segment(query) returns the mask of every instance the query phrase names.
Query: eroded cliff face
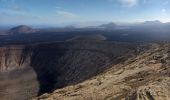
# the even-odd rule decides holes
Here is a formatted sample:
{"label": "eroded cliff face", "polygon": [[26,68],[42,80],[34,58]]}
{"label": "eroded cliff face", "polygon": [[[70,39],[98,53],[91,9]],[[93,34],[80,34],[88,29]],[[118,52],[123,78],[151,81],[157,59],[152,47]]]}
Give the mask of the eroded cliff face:
{"label": "eroded cliff face", "polygon": [[34,96],[37,96],[37,94],[39,91],[39,83],[37,79],[37,75],[33,68],[30,65],[31,61],[31,57],[32,51],[31,49],[32,47],[20,45],[10,45],[6,46],[0,46],[0,92],[1,100],[25,100]]}
{"label": "eroded cliff face", "polygon": [[0,66],[1,70],[0,75],[1,73],[0,80],[0,96],[2,96],[2,100],[11,100],[11,96],[13,100],[26,100],[30,98],[47,92],[51,92],[56,89],[65,87],[66,86],[76,84],[84,81],[94,76],[99,74],[108,69],[113,65],[125,61],[129,58],[135,56],[143,50],[139,48],[137,44],[119,43],[115,43],[103,41],[68,41],[70,42],[52,43],[41,44],[23,45],[16,45],[0,46]]}
{"label": "eroded cliff face", "polygon": [[31,52],[30,48],[32,47],[28,47],[20,45],[21,46],[16,45],[13,45],[9,46],[1,46],[0,49],[0,70],[1,72],[10,71],[16,69],[25,67],[30,65],[31,57],[32,50]]}

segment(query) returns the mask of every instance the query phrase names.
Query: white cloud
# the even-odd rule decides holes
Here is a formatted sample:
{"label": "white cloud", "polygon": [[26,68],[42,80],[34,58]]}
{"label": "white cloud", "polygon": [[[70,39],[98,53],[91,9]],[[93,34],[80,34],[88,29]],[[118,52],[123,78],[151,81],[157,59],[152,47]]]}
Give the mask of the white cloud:
{"label": "white cloud", "polygon": [[128,7],[132,7],[136,5],[137,5],[137,4],[139,0],[119,0],[122,4],[123,6]]}
{"label": "white cloud", "polygon": [[166,13],[166,9],[164,7],[162,10],[163,13]]}
{"label": "white cloud", "polygon": [[6,10],[14,11],[15,12],[26,12],[30,11],[26,8],[21,7],[17,5],[8,5],[7,7],[6,5]]}
{"label": "white cloud", "polygon": [[61,10],[57,10],[56,12],[58,16],[60,16],[66,18],[74,18],[78,16],[70,12]]}
{"label": "white cloud", "polygon": [[144,5],[147,1],[148,0],[143,0]]}
{"label": "white cloud", "polygon": [[62,9],[62,7],[58,6],[54,7],[57,9]]}
{"label": "white cloud", "polygon": [[4,12],[0,12],[0,16],[1,20],[0,18],[0,23],[5,25],[10,24],[26,24],[29,23],[27,24],[35,23],[33,24],[40,22],[42,21],[40,20],[42,20],[40,16],[30,15],[15,14],[11,14]]}
{"label": "white cloud", "polygon": [[169,1],[167,0],[163,2],[163,5],[168,5],[169,3]]}
{"label": "white cloud", "polygon": [[11,3],[15,3],[15,0],[0,0],[0,2],[6,2]]}

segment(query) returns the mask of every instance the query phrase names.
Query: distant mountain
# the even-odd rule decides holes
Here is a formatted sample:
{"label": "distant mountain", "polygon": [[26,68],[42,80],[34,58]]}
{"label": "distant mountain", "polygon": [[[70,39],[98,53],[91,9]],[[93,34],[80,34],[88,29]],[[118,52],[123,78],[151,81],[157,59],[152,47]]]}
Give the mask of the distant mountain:
{"label": "distant mountain", "polygon": [[101,28],[110,29],[114,29],[118,26],[114,23],[112,21],[111,23],[105,24],[103,24],[99,26]]}
{"label": "distant mountain", "polygon": [[146,21],[141,24],[145,25],[162,25],[163,23],[157,20],[153,21]]}
{"label": "distant mountain", "polygon": [[82,35],[76,36],[68,40],[69,41],[103,41],[107,39],[105,36],[98,34],[94,35]]}
{"label": "distant mountain", "polygon": [[8,34],[16,35],[17,34],[26,34],[33,33],[39,30],[33,29],[30,27],[25,25],[21,25],[10,29],[8,32]]}
{"label": "distant mountain", "polygon": [[129,26],[130,29],[137,31],[152,31],[161,33],[162,32],[169,32],[170,30],[170,23],[163,23],[157,20],[153,21],[147,21],[140,23]]}

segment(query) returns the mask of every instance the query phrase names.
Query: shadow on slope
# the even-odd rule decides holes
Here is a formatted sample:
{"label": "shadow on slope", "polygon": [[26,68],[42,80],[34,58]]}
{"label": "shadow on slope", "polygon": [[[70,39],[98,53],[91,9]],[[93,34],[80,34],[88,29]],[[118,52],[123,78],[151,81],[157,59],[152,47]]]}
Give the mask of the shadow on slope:
{"label": "shadow on slope", "polygon": [[31,65],[34,69],[37,74],[37,77],[39,81],[40,85],[39,95],[43,93],[50,92],[51,92],[56,89],[65,87],[65,86],[79,83],[88,79],[96,75],[101,73],[112,66],[110,65],[123,62],[134,55],[136,52],[136,44],[119,43],[115,43],[100,41],[73,41],[71,42],[58,43],[37,45],[37,46],[33,48],[33,52],[31,60]]}

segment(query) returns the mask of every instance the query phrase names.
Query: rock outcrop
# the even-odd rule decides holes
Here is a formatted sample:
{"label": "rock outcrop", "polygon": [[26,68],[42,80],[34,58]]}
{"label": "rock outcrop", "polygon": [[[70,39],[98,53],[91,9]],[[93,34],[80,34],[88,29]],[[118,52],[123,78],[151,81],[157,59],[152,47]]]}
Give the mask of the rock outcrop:
{"label": "rock outcrop", "polygon": [[149,85],[145,85],[138,88],[137,91],[136,91],[129,96],[128,95],[127,100],[169,100],[170,96],[170,79],[169,77],[166,77],[162,78],[158,79],[160,80],[156,80],[156,82],[148,84]]}

